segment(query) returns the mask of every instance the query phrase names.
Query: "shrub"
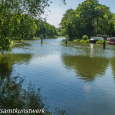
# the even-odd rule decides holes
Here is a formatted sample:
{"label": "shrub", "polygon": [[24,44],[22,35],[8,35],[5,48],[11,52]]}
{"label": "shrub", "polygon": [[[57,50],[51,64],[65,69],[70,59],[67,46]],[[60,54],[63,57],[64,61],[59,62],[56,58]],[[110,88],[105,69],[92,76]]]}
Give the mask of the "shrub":
{"label": "shrub", "polygon": [[88,38],[87,34],[86,36],[85,34],[82,38],[84,39],[82,40],[87,40]]}
{"label": "shrub", "polygon": [[13,40],[13,43],[22,43],[23,40]]}
{"label": "shrub", "polygon": [[80,43],[84,42],[84,40],[80,40]]}
{"label": "shrub", "polygon": [[10,47],[12,47],[14,43],[12,40],[10,43]]}
{"label": "shrub", "polygon": [[90,43],[90,40],[86,40],[83,42],[87,43]]}
{"label": "shrub", "polygon": [[33,37],[33,40],[37,39],[41,39],[38,37]]}
{"label": "shrub", "polygon": [[[97,44],[103,44],[104,42],[104,40],[100,40],[95,43]],[[105,43],[107,44],[107,43],[111,41],[106,41]]]}
{"label": "shrub", "polygon": [[104,40],[100,40],[95,43],[97,44],[103,44]]}
{"label": "shrub", "polygon": [[75,42],[79,42],[81,40],[79,39],[75,40],[73,41]]}
{"label": "shrub", "polygon": [[109,43],[111,41],[106,41],[106,43]]}

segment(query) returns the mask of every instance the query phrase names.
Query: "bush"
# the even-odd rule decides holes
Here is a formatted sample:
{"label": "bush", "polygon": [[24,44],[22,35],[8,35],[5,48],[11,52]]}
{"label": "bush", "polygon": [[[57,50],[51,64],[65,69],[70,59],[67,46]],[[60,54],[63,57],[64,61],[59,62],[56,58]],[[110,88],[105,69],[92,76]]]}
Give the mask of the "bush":
{"label": "bush", "polygon": [[100,40],[95,43],[97,44],[103,44],[104,40]]}
{"label": "bush", "polygon": [[14,41],[11,41],[10,43],[10,47],[12,47],[14,43]]}
{"label": "bush", "polygon": [[109,43],[111,41],[106,41],[106,43]]}
{"label": "bush", "polygon": [[82,38],[84,39],[82,40],[88,40],[88,36],[86,35],[85,34]]}
{"label": "bush", "polygon": [[14,40],[15,43],[22,43],[23,40]]}
{"label": "bush", "polygon": [[80,43],[84,42],[84,40],[80,40]]}
{"label": "bush", "polygon": [[81,40],[79,39],[75,40],[72,41],[76,42],[79,42]]}
{"label": "bush", "polygon": [[[95,43],[97,44],[103,44],[104,42],[104,40],[100,40]],[[106,41],[105,43],[107,44],[107,43],[111,41]]]}
{"label": "bush", "polygon": [[40,39],[39,37],[33,37],[33,40]]}
{"label": "bush", "polygon": [[86,40],[83,42],[87,43],[90,43],[90,40]]}

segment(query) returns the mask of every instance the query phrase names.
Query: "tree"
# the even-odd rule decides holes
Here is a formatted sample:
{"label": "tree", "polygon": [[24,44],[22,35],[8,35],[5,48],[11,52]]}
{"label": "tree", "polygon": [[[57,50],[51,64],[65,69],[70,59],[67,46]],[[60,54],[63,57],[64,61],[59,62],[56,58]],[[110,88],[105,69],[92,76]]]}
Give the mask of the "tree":
{"label": "tree", "polygon": [[[92,36],[96,36],[98,34],[103,34],[105,33],[111,35],[109,34],[113,34],[113,23],[112,19],[113,15],[110,11],[108,7],[104,5],[98,4],[100,3],[96,0],[85,0],[85,1],[81,3],[83,4],[79,4],[76,10],[74,10],[68,9],[66,12],[63,16],[62,21],[61,19],[61,24],[63,32],[64,35],[68,35],[70,40],[72,40],[76,37],[80,38],[84,35],[88,35],[89,39]],[[112,29],[110,32],[110,28],[112,28]]]}
{"label": "tree", "polygon": [[[44,14],[45,8],[49,6],[51,2],[52,1],[46,0],[0,0],[0,47],[1,51],[8,50],[10,49],[10,39],[15,36],[18,35],[17,37],[20,38],[20,33],[22,38],[22,40],[24,36],[28,36],[28,33],[25,33],[27,30],[28,25],[26,23],[25,24],[26,20],[24,20],[26,14],[27,15],[32,18],[36,18],[35,17],[39,19],[41,18],[41,14]],[[32,21],[30,21],[31,22],[33,23],[30,23],[32,25],[30,30],[29,31],[30,36],[32,37],[36,32],[36,26],[34,22]],[[65,0],[62,0],[62,3],[65,3]],[[14,25],[14,23],[16,24],[18,25]],[[29,23],[29,22],[28,20],[27,23]],[[11,34],[13,33],[14,35]],[[26,30],[25,28],[26,26]],[[21,31],[20,29],[21,27]],[[18,32],[19,31],[21,32]]]}

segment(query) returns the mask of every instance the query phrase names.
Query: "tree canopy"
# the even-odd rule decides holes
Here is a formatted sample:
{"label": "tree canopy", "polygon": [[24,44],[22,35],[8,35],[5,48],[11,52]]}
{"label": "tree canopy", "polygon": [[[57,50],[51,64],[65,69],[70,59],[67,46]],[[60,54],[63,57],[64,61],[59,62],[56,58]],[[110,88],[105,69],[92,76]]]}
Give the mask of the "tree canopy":
{"label": "tree canopy", "polygon": [[[44,21],[41,20],[41,14],[44,14],[45,10],[45,8],[49,6],[51,2],[50,0],[0,0],[0,50],[2,51],[11,49],[10,48],[10,42],[13,38],[20,39],[32,37],[36,36],[37,37],[41,35],[39,34],[44,34],[44,36],[48,36],[53,37],[56,35],[58,35],[57,31],[55,27],[49,24]],[[65,0],[61,0],[63,4],[64,2],[65,4]]]}
{"label": "tree canopy", "polygon": [[80,38],[84,35],[88,35],[89,39],[92,36],[96,36],[98,34],[104,34],[104,33],[109,35],[110,37],[111,35],[113,36],[115,35],[114,22],[114,14],[110,11],[109,7],[105,6],[106,5],[102,5],[96,0],[85,0],[85,1],[78,5],[77,9],[73,10],[74,9],[68,9],[63,16],[62,20],[61,21],[62,30],[64,35],[68,35],[69,39],[72,40],[76,37],[79,38]]}

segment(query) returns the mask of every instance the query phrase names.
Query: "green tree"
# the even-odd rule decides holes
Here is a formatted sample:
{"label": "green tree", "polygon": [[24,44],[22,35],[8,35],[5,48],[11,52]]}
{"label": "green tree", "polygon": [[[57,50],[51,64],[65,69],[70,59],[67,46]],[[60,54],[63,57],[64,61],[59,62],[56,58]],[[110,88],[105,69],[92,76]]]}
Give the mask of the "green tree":
{"label": "green tree", "polygon": [[112,14],[107,6],[99,4],[100,3],[96,0],[85,0],[85,1],[81,3],[83,4],[79,4],[76,10],[68,9],[64,15],[61,21],[62,31],[64,35],[68,35],[70,40],[72,40],[76,37],[80,38],[84,35],[88,35],[89,39],[92,36],[96,36],[98,34],[104,34],[104,33],[109,35],[112,34],[112,35],[114,34],[113,29],[114,25],[113,22],[113,14]]}
{"label": "green tree", "polygon": [[[30,23],[28,20],[25,20],[25,15],[27,15],[32,18],[38,17],[36,18],[40,19],[41,18],[41,14],[43,14],[45,10],[46,7],[50,5],[51,1],[47,0],[0,0],[0,47],[1,51],[8,50],[9,50],[10,46],[10,40],[12,37],[16,37],[20,38],[21,35],[22,39],[24,36],[28,36],[28,32],[25,31],[29,31],[29,36],[33,37],[36,32],[36,24],[31,19]],[[27,26],[26,21],[32,27],[28,28],[28,24]],[[62,3],[65,3],[65,0],[62,0]],[[17,25],[14,25],[15,24]]]}

